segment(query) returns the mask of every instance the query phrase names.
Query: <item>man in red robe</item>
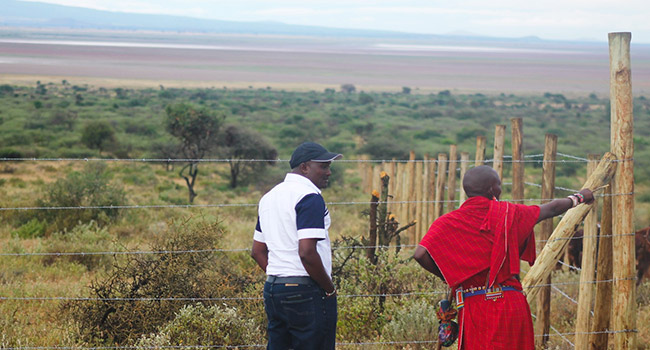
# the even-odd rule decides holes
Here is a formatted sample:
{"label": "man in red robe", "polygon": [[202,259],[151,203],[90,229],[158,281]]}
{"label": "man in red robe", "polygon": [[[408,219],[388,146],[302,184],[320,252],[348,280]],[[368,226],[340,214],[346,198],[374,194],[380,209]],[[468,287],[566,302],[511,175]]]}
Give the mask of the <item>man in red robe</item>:
{"label": "man in red robe", "polygon": [[532,265],[536,257],[533,227],[540,221],[563,213],[581,203],[593,203],[593,193],[587,188],[566,198],[557,199],[545,204],[529,206],[498,201],[501,193],[501,182],[495,170],[488,166],[478,166],[468,171],[463,180],[463,187],[468,197],[460,208],[440,217],[433,223],[415,251],[414,257],[423,268],[443,279],[456,293],[460,331],[458,343],[458,350],[534,350],[534,338],[531,312],[518,277],[521,258]]}

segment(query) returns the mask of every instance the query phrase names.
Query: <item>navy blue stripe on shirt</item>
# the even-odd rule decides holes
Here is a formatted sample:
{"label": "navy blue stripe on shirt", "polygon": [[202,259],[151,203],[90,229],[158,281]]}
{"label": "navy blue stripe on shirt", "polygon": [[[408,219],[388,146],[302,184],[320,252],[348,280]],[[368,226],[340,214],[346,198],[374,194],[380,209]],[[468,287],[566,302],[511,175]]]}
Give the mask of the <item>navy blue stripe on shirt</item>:
{"label": "navy blue stripe on shirt", "polygon": [[328,212],[323,198],[320,194],[314,193],[307,195],[301,199],[295,207],[296,213],[297,230],[306,229],[324,229],[325,227],[324,218]]}

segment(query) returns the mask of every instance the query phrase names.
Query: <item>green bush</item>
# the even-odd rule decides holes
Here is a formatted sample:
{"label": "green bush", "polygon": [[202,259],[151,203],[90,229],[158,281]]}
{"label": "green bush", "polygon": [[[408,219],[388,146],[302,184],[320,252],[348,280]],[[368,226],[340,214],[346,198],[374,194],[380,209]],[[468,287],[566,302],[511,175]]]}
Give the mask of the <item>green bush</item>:
{"label": "green bush", "polygon": [[162,327],[158,332],[142,336],[137,343],[137,349],[156,348],[166,346],[190,346],[194,345],[209,346],[220,346],[238,349],[242,345],[260,344],[264,342],[259,326],[253,321],[242,317],[238,309],[233,307],[215,305],[207,307],[200,303],[195,305],[186,305],[181,309],[173,320]]}
{"label": "green bush", "polygon": [[64,231],[55,233],[44,242],[44,251],[48,253],[73,253],[82,252],[90,254],[76,255],[62,255],[58,256],[50,255],[44,257],[42,262],[46,265],[52,264],[62,259],[85,266],[89,270],[93,270],[99,267],[109,267],[113,256],[104,254],[92,254],[96,252],[103,252],[116,249],[111,247],[112,238],[107,229],[99,226],[93,221],[88,223],[75,226],[70,232]]}
{"label": "green bush", "polygon": [[[38,201],[38,206],[45,207],[72,207],[72,209],[45,210],[41,214],[41,218],[46,220],[50,224],[48,230],[52,232],[60,231],[65,229],[70,230],[78,224],[94,221],[102,226],[116,219],[120,213],[120,208],[111,208],[111,206],[125,205],[125,194],[122,188],[115,185],[110,184],[110,177],[107,171],[105,163],[88,163],[82,172],[72,172],[66,178],[57,180],[54,184],[49,184],[45,198]],[[99,208],[74,209],[74,207],[106,207],[108,208]]]}
{"label": "green bush", "polygon": [[34,218],[29,221],[21,226],[15,231],[14,230],[14,235],[20,238],[29,238],[40,237],[44,235],[46,231],[46,227],[47,225],[46,221],[37,219],[38,218]]}
{"label": "green bush", "polygon": [[[109,300],[88,300],[66,303],[61,308],[76,322],[81,324],[79,337],[84,341],[103,344],[116,343],[133,343],[143,335],[155,332],[162,326],[173,320],[177,312],[187,305],[193,303],[188,298],[212,298],[241,296],[242,291],[251,283],[249,271],[243,272],[234,258],[237,254],[225,256],[209,250],[217,247],[225,232],[221,224],[217,222],[207,223],[201,220],[197,222],[187,219],[180,222],[173,222],[167,232],[160,234],[152,245],[151,250],[160,252],[183,251],[188,253],[138,254],[128,255],[122,260],[116,261],[112,270],[100,279],[95,280],[90,286],[91,298],[109,298]],[[182,300],[159,300],[169,298]]]}
{"label": "green bush", "polygon": [[[382,338],[386,341],[400,342],[417,340],[418,341],[436,341],[438,336],[438,321],[436,315],[436,307],[421,299],[407,302],[392,310],[390,321],[385,324],[382,333]],[[432,347],[432,343],[426,343],[422,344],[412,344],[412,349],[428,349]]]}

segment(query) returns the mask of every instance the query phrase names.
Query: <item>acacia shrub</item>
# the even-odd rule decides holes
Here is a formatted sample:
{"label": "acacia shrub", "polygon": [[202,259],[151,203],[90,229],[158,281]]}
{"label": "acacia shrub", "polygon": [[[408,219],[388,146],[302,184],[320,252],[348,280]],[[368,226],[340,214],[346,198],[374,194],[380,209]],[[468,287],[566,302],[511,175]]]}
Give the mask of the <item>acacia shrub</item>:
{"label": "acacia shrub", "polygon": [[151,245],[151,251],[162,252],[158,254],[138,254],[128,255],[121,260],[115,260],[113,267],[106,275],[98,278],[90,285],[90,297],[95,299],[69,302],[62,305],[62,309],[76,323],[80,324],[78,338],[82,341],[99,344],[133,344],[143,335],[155,332],[162,326],[173,320],[178,312],[186,305],[195,303],[190,299],[228,297],[239,296],[252,281],[250,272],[242,272],[236,255],[226,255],[211,250],[219,247],[221,240],[225,233],[224,227],[217,221],[209,222],[187,218],[179,221],[171,222],[166,232],[161,233]]}
{"label": "acacia shrub", "polygon": [[81,172],[73,172],[52,184],[48,184],[45,198],[38,200],[38,207],[92,207],[94,208],[77,209],[43,210],[40,214],[40,218],[45,220],[49,223],[48,232],[53,232],[71,229],[80,223],[96,222],[101,226],[113,221],[119,217],[121,209],[112,207],[126,204],[126,197],[124,191],[121,187],[110,183],[111,177],[106,170],[106,163],[88,163]]}

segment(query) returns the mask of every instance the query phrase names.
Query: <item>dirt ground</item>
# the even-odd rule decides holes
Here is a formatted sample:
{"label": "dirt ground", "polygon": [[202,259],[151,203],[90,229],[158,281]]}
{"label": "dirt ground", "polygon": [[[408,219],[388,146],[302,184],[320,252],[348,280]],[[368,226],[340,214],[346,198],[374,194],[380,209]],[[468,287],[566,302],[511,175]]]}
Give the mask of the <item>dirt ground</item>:
{"label": "dirt ground", "polygon": [[[385,44],[380,39],[364,40],[304,39],[224,36],[214,37],[161,35],[154,37],[130,38],[125,34],[118,38],[101,36],[70,40],[22,38],[14,40],[0,31],[0,83],[33,84],[37,80],[59,82],[64,79],[74,84],[89,84],[103,86],[157,87],[161,85],[183,87],[276,88],[292,90],[319,90],[338,87],[346,83],[354,84],[360,91],[401,91],[402,87],[410,87],[413,93],[428,93],[447,89],[461,93],[496,93],[537,94],[547,92],[586,95],[592,93],[607,95],[609,91],[609,61],[607,44],[546,43],[542,46],[515,47],[511,44],[459,45],[425,45],[421,42],[411,43]],[[650,46],[632,47],[633,86],[636,94],[650,95]]]}

